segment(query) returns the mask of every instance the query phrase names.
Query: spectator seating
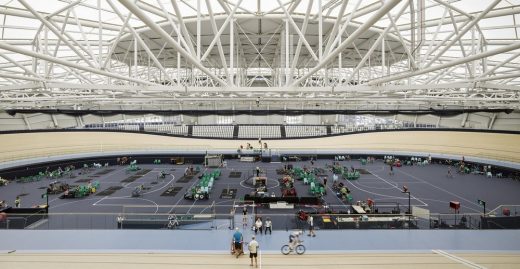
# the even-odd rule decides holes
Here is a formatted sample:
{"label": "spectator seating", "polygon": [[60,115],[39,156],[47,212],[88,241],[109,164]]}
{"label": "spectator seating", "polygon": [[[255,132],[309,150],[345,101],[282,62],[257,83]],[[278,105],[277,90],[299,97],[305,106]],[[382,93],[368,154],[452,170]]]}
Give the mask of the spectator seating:
{"label": "spectator seating", "polygon": [[287,125],[286,127],[285,125],[286,135],[288,138],[293,137],[306,137],[319,136],[323,136],[327,135],[327,130],[326,126],[320,125]]}
{"label": "spectator seating", "polygon": [[345,133],[346,131],[346,127],[344,126],[332,126],[331,129],[332,130],[332,134],[336,134]]}
{"label": "spectator seating", "polygon": [[255,139],[262,138],[279,138],[281,137],[280,126],[278,125],[240,125],[239,128],[238,138],[251,138]]}
{"label": "spectator seating", "polygon": [[188,134],[188,126],[184,125],[183,125],[163,124],[165,125],[145,125],[144,127],[144,131],[153,132],[165,133],[178,135],[182,135],[187,136]]}
{"label": "spectator seating", "polygon": [[121,130],[132,131],[139,131],[139,125],[119,125],[117,129]]}
{"label": "spectator seating", "polygon": [[208,137],[229,138],[233,138],[233,134],[234,126],[230,125],[194,125],[193,127],[193,131],[192,136],[197,137]]}

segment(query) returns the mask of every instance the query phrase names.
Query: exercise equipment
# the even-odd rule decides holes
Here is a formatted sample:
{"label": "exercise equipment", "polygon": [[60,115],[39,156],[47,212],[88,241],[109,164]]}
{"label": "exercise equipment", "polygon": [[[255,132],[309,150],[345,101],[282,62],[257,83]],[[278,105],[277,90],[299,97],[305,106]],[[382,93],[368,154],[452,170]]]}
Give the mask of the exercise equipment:
{"label": "exercise equipment", "polygon": [[137,160],[132,160],[134,161],[130,162],[128,169],[128,171],[137,171],[141,169],[137,166]]}
{"label": "exercise equipment", "polygon": [[207,167],[221,167],[223,163],[223,156],[219,154],[220,155],[206,155],[205,158],[205,162],[204,162]]}
{"label": "exercise equipment", "polygon": [[349,180],[356,180],[360,178],[360,172],[356,170],[353,172],[351,172],[347,171],[342,174],[343,178]]}
{"label": "exercise equipment", "polygon": [[56,181],[49,183],[49,185],[47,191],[48,194],[56,194],[61,193],[69,189],[69,185],[67,183]]}
{"label": "exercise equipment", "polygon": [[132,192],[131,196],[134,197],[141,197],[143,194],[143,187],[142,185],[140,186],[135,187],[133,191]]}
{"label": "exercise equipment", "polygon": [[90,183],[86,185],[74,186],[75,187],[69,186],[69,188],[72,187],[72,189],[66,189],[64,193],[59,197],[60,199],[73,198],[82,198],[96,192],[100,185],[99,181],[95,181],[92,183]]}
{"label": "exercise equipment", "polygon": [[220,178],[221,172],[218,168],[213,171],[208,173],[204,173],[200,178],[200,180],[196,186],[191,188],[189,191],[184,194],[184,199],[192,200],[196,200],[209,199],[209,196],[214,184],[214,181]]}
{"label": "exercise equipment", "polygon": [[9,181],[0,177],[0,186],[5,186],[9,184]]}

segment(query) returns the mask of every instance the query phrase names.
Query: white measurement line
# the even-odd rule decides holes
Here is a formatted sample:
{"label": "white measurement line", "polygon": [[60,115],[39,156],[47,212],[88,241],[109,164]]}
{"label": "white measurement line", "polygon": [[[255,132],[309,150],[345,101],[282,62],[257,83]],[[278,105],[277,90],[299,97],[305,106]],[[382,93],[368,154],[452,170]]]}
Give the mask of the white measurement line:
{"label": "white measurement line", "polygon": [[[375,176],[381,180],[385,182],[394,188],[402,192],[402,190],[398,187],[395,185],[384,179],[373,172],[372,171],[368,171],[370,172]],[[423,206],[428,206],[428,204],[423,201],[412,195],[409,196],[414,199],[423,204]]]}
{"label": "white measurement line", "polygon": [[478,269],[484,269],[487,268],[474,263],[467,260],[448,253],[444,251],[440,250],[432,250],[432,252],[433,252],[449,259],[455,261],[464,265],[471,268]]}

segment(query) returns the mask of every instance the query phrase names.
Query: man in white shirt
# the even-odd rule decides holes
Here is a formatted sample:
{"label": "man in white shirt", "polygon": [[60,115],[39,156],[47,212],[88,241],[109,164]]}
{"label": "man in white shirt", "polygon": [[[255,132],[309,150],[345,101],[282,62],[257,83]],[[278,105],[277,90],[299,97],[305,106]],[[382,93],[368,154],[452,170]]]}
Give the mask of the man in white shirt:
{"label": "man in white shirt", "polygon": [[250,256],[251,262],[250,266],[253,266],[253,257],[254,259],[254,265],[255,263],[257,268],[258,267],[257,256],[258,249],[259,247],[259,243],[255,240],[255,236],[252,236],[252,240],[250,241],[248,245],[248,249],[250,253]]}
{"label": "man in white shirt", "polygon": [[314,231],[314,224],[313,217],[314,216],[310,215],[307,220],[309,225],[309,232],[308,236],[312,236],[315,237],[316,235]]}
{"label": "man in white shirt", "polygon": [[268,229],[269,231],[269,233],[272,234],[272,222],[270,218],[268,216],[265,222],[265,234],[267,234]]}

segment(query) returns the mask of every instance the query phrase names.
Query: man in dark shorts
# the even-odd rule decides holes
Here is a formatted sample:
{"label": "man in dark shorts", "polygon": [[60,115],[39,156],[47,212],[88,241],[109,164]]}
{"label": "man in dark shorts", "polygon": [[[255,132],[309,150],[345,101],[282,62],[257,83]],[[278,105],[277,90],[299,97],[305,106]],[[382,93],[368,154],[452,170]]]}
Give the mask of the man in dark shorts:
{"label": "man in dark shorts", "polygon": [[255,236],[252,236],[252,240],[249,242],[248,247],[250,254],[251,263],[250,266],[253,266],[253,259],[254,257],[254,262],[256,265],[256,267],[258,267],[257,256],[259,254],[257,254],[259,246],[258,242],[255,240]]}
{"label": "man in dark shorts", "polygon": [[233,249],[234,253],[237,257],[238,259],[238,253],[242,252],[242,247],[243,237],[241,232],[240,232],[238,227],[235,228],[235,232],[233,235]]}
{"label": "man in dark shorts", "polygon": [[244,204],[243,209],[243,226],[246,227],[247,225],[247,214],[248,212],[247,205]]}

